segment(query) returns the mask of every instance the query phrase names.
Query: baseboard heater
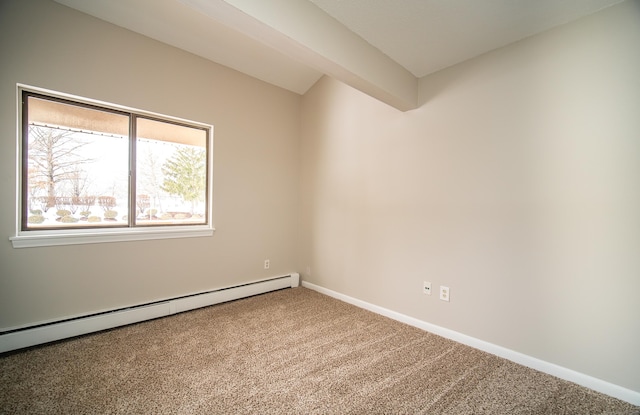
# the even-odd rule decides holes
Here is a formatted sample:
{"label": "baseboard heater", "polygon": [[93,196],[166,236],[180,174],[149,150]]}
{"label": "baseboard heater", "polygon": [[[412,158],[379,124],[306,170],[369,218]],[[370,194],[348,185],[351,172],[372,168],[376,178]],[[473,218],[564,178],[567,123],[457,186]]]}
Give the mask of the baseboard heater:
{"label": "baseboard heater", "polygon": [[252,296],[286,288],[299,286],[299,273],[292,274],[225,288],[183,296],[135,306],[67,319],[8,330],[0,334],[0,353],[6,352],[86,334],[183,312],[207,306]]}

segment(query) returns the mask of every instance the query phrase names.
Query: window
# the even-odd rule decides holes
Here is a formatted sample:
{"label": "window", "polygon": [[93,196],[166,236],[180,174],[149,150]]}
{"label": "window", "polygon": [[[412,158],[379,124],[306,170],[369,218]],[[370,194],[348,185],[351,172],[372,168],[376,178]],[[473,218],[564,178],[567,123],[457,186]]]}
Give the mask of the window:
{"label": "window", "polygon": [[20,112],[19,157],[20,173],[17,235],[12,239],[14,247],[174,237],[203,236],[212,234],[211,217],[211,126],[37,89],[18,86]]}

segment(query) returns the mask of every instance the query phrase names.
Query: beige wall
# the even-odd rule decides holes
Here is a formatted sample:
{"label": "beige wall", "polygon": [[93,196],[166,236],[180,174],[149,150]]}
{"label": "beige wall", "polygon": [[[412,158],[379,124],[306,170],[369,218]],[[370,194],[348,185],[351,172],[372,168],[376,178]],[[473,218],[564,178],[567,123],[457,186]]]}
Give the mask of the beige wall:
{"label": "beige wall", "polygon": [[[0,194],[0,328],[4,328],[222,287],[295,271],[299,118],[301,97],[184,52],[87,16],[53,2],[41,0],[2,1],[0,8]],[[8,238],[15,233],[16,168],[16,87],[17,82],[207,123],[214,124],[214,224],[217,230],[212,238],[148,241],[41,248],[13,249]],[[271,259],[271,270],[263,271],[263,259]]]}
{"label": "beige wall", "polygon": [[[626,2],[582,20],[455,67],[421,80],[422,106],[404,114],[331,79],[324,78],[303,98],[301,158],[301,252],[298,264],[305,280],[329,289],[640,392],[640,113],[640,2]],[[451,287],[451,303],[439,301],[437,292],[439,284]],[[420,291],[423,280],[434,283],[434,295],[427,297]]]}
{"label": "beige wall", "polygon": [[[0,329],[241,283],[298,269],[312,283],[638,391],[640,387],[640,322],[640,162],[640,2],[631,0],[581,21],[439,73],[421,81],[422,107],[405,114],[325,77],[304,98],[45,0],[0,2],[0,213]],[[13,249],[8,238],[15,233],[16,133],[15,87],[18,82],[208,123],[214,124],[214,236],[210,238]],[[422,280],[451,287],[450,304],[421,293]],[[262,260],[271,258],[271,270],[262,271]]]}

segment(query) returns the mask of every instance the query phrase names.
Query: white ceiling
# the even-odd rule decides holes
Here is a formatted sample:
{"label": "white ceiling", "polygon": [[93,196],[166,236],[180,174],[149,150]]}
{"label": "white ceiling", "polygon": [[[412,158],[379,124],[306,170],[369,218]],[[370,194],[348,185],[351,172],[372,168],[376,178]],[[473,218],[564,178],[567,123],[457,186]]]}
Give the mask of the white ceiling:
{"label": "white ceiling", "polygon": [[470,58],[587,15],[621,1],[616,0],[397,0],[309,0],[325,11],[418,77],[422,77]]}
{"label": "white ceiling", "polygon": [[417,80],[436,71],[603,9],[624,0],[54,0],[60,3],[96,17],[198,55],[302,95],[324,74],[332,76],[402,110],[413,109],[417,104]]}

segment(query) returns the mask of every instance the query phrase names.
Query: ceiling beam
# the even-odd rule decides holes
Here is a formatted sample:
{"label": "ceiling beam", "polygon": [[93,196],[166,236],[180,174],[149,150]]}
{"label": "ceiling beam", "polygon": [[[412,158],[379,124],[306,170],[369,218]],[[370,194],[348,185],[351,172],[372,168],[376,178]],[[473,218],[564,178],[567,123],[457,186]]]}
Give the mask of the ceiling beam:
{"label": "ceiling beam", "polygon": [[210,17],[263,43],[294,59],[304,63],[400,110],[405,111],[417,108],[418,102],[418,81],[415,76],[309,1],[291,0],[272,0],[268,1],[242,0],[179,0]]}

